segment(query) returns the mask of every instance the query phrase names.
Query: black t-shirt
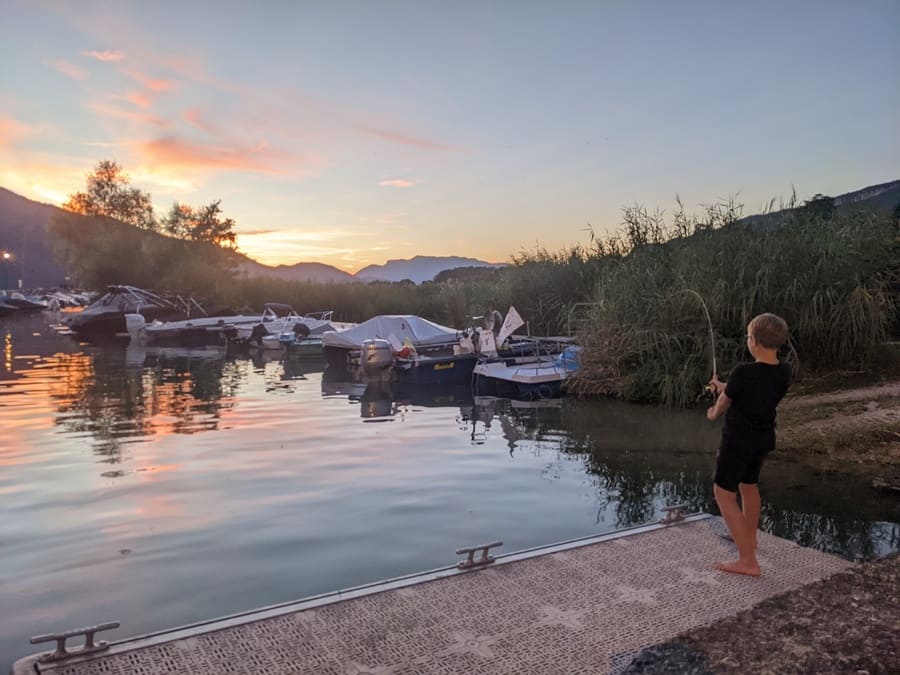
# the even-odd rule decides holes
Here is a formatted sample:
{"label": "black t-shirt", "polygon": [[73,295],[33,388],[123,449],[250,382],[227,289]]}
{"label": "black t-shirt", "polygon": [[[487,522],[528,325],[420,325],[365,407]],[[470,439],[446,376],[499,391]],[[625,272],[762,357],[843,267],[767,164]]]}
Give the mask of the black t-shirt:
{"label": "black t-shirt", "polygon": [[777,406],[787,391],[791,377],[789,365],[783,363],[773,364],[756,362],[737,366],[731,374],[726,384],[725,393],[731,400],[731,404],[726,414],[723,439],[735,439],[740,437],[761,438],[770,438],[773,445]]}

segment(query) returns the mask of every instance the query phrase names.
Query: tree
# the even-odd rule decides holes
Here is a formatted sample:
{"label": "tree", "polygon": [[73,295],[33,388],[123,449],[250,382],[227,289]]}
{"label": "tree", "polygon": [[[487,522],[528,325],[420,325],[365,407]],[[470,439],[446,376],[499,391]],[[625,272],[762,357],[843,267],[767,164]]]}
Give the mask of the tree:
{"label": "tree", "polygon": [[176,237],[193,241],[213,244],[223,248],[234,249],[236,245],[236,236],[233,230],[235,223],[232,218],[221,218],[220,199],[207,205],[195,208],[175,202],[167,215],[162,222],[165,231]]}
{"label": "tree", "polygon": [[154,230],[158,228],[154,217],[150,194],[130,186],[130,177],[124,173],[123,169],[115,160],[101,160],[87,178],[87,191],[70,194],[67,202],[62,205],[64,209],[78,214],[110,217],[146,230]]}

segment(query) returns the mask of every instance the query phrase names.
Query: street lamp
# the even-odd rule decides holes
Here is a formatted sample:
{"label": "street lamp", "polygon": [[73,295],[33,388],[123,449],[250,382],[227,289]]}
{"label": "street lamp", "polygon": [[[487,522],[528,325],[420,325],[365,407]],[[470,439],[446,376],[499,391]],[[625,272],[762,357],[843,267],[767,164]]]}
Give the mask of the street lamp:
{"label": "street lamp", "polygon": [[8,278],[9,272],[8,272],[13,256],[9,251],[3,251],[0,254],[0,259],[2,259],[2,269],[3,273],[2,278],[2,286],[0,286],[0,290],[6,290],[8,287]]}

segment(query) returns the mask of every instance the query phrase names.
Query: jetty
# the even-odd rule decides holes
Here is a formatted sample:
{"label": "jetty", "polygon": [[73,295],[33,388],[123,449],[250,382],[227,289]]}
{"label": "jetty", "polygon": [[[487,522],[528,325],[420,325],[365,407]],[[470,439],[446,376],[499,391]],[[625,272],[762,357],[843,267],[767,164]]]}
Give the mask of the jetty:
{"label": "jetty", "polygon": [[57,650],[22,658],[13,665],[12,675],[44,673],[60,675],[190,673],[296,673],[348,675],[402,675],[470,673],[618,673],[625,670],[640,650],[671,638],[684,631],[729,617],[766,599],[850,568],[851,562],[760,532],[758,556],[764,574],[756,579],[712,570],[713,562],[734,558],[735,546],[723,538],[725,530],[722,520],[705,514],[685,515],[676,508],[661,522],[495,557],[499,542],[458,549],[461,560],[453,566],[105,644],[94,636],[118,622],[32,638],[34,643],[50,642]]}

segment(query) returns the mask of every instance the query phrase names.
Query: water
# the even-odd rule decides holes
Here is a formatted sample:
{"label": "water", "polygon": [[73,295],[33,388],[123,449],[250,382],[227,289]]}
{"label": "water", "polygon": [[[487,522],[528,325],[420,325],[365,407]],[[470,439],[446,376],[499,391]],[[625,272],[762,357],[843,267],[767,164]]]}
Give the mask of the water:
{"label": "water", "polygon": [[[718,431],[699,411],[669,411],[614,402],[517,403],[506,400],[473,401],[463,392],[401,394],[326,381],[318,363],[223,357],[217,353],[88,348],[50,330],[46,315],[0,320],[0,669],[35,649],[27,643],[31,635],[112,620],[123,623],[113,637],[133,635],[454,563],[456,547],[502,538],[506,552],[643,523],[658,518],[664,505],[683,502],[713,512],[710,478]],[[763,471],[764,527],[806,545],[852,557],[871,557],[900,549],[900,511],[897,500],[874,493],[860,477],[812,474],[808,468],[773,459]]]}

